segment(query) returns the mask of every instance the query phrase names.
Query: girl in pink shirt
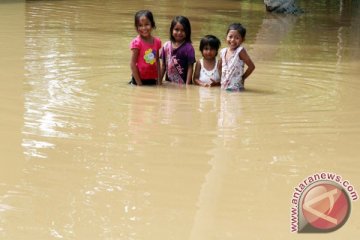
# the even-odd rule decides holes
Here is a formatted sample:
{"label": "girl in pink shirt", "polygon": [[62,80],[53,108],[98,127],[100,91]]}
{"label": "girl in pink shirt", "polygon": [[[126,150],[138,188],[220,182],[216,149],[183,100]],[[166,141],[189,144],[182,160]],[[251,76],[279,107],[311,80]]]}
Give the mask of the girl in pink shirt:
{"label": "girl in pink shirt", "polygon": [[153,37],[151,34],[152,30],[156,28],[155,22],[152,13],[148,10],[140,10],[135,15],[135,27],[139,35],[131,41],[130,45],[131,53],[132,51],[131,57],[130,66],[132,73],[132,78],[130,83],[140,86],[141,85],[152,85],[161,84],[160,77],[159,52],[160,47],[161,49],[161,40],[157,37]]}

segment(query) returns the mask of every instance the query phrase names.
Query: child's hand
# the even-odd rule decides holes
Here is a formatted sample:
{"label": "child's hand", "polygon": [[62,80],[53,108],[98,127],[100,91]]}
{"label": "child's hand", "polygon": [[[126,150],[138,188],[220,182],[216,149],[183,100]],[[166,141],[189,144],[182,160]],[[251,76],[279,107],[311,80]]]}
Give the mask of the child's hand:
{"label": "child's hand", "polygon": [[210,87],[219,85],[219,82],[216,81],[212,79],[210,79],[211,81],[212,82],[208,84],[210,84]]}

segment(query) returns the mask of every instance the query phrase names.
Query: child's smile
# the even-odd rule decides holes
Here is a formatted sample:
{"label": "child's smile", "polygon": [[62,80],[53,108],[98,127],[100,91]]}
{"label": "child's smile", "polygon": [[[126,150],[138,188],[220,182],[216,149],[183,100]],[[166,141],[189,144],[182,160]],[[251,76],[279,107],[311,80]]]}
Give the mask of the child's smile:
{"label": "child's smile", "polygon": [[235,49],[240,46],[243,41],[243,39],[240,34],[237,30],[230,30],[227,35],[227,36],[226,40],[230,49]]}
{"label": "child's smile", "polygon": [[152,27],[151,23],[147,17],[143,16],[139,19],[138,27],[137,25],[137,30],[141,37],[146,38],[152,37],[151,36]]}
{"label": "child's smile", "polygon": [[204,47],[202,53],[202,54],[204,58],[204,59],[211,60],[215,58],[217,53],[217,50],[212,48],[208,45]]}
{"label": "child's smile", "polygon": [[172,33],[173,36],[176,42],[180,42],[180,43],[184,41],[186,37],[186,35],[183,25],[179,23],[177,23],[174,27]]}

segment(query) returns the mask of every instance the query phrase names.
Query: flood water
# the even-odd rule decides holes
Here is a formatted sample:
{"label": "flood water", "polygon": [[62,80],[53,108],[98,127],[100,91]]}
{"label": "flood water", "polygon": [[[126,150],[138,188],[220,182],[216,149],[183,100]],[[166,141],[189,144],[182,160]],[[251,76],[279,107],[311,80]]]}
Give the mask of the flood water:
{"label": "flood water", "polygon": [[[249,1],[179,1],[81,0],[35,1],[0,1],[1,133],[0,144],[1,157],[0,180],[0,239],[156,239],[173,240],[243,239],[276,240],[299,239],[354,239],[360,235],[360,202],[352,202],[350,217],[344,226],[335,232],[326,234],[297,234],[290,231],[291,200],[295,187],[306,177],[319,172],[338,173],[360,192],[360,83],[360,5],[357,0],[320,1],[304,0],[299,4],[306,12],[299,16],[274,15],[264,12],[263,0]],[[132,24],[135,11],[145,8],[153,10],[157,27],[153,34],[167,42],[170,22],[174,15],[185,15],[191,20],[193,44],[199,59],[198,42],[203,35],[214,34],[222,40],[222,47],[226,47],[225,38],[227,24],[240,21],[247,29],[245,45],[257,68],[247,80],[245,92],[231,93],[215,88],[185,87],[168,84],[158,87],[135,87],[127,84],[130,78],[130,58],[129,41],[137,35]]]}

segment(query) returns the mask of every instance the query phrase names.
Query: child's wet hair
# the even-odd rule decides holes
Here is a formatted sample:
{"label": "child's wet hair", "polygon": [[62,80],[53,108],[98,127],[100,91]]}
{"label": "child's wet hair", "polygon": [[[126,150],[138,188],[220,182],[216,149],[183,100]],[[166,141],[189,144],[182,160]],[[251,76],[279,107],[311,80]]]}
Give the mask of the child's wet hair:
{"label": "child's wet hair", "polygon": [[220,40],[215,36],[213,35],[205,35],[200,41],[199,50],[202,52],[204,48],[204,47],[208,46],[212,49],[215,49],[216,51],[216,56],[217,54],[221,44]]}
{"label": "child's wet hair", "polygon": [[227,33],[228,34],[230,30],[234,30],[238,31],[241,37],[244,38],[245,38],[246,32],[246,28],[241,25],[243,24],[237,23],[234,23],[230,24],[228,28]]}
{"label": "child's wet hair", "polygon": [[152,28],[156,29],[156,26],[152,12],[148,10],[141,10],[137,12],[136,13],[134,19],[135,27],[137,28],[139,24],[140,20],[141,17],[144,16],[150,21]]}
{"label": "child's wet hair", "polygon": [[173,42],[175,42],[175,38],[172,35],[173,30],[176,24],[179,23],[183,26],[185,33],[185,42],[187,42],[191,43],[191,27],[190,22],[188,18],[184,16],[177,16],[172,20],[170,28],[170,40]]}

